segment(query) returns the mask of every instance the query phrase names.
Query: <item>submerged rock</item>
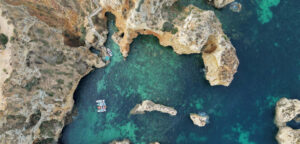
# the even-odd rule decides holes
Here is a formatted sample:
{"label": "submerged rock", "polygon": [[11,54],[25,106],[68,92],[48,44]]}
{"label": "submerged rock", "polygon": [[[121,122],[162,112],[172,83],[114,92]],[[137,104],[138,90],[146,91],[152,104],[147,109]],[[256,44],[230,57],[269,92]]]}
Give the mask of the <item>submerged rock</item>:
{"label": "submerged rock", "polygon": [[[130,50],[130,45],[134,38],[135,38],[140,34],[150,34],[156,36],[159,40],[160,44],[164,46],[172,46],[174,50],[177,54],[190,54],[203,52],[203,58],[206,69],[206,78],[210,83],[212,85],[221,85],[228,86],[233,79],[233,75],[236,73],[239,62],[237,58],[235,49],[227,36],[223,32],[221,24],[213,11],[203,10],[191,5],[182,8],[176,1],[178,0],[106,0],[98,1],[103,9],[102,13],[103,17],[106,12],[112,12],[116,17],[116,25],[120,32],[114,34],[113,38],[120,47],[121,52],[125,58],[127,57]],[[228,1],[224,1],[223,3],[228,3]]]}
{"label": "submerged rock", "polygon": [[141,103],[143,104],[137,104],[130,112],[130,114],[144,114],[146,110],[147,112],[158,111],[164,113],[166,113],[172,116],[174,116],[178,113],[177,112],[174,108],[165,106],[160,104],[156,104],[153,102],[149,100],[146,100]]}
{"label": "submerged rock", "polygon": [[204,127],[207,123],[209,118],[207,115],[203,115],[203,116],[193,113],[190,114],[190,119],[192,120],[194,125],[196,125],[200,127]]}
{"label": "submerged rock", "polygon": [[130,144],[130,141],[127,139],[125,139],[121,141],[117,141],[115,140],[110,143],[111,144]]}
{"label": "submerged rock", "polygon": [[208,2],[209,3],[213,5],[214,7],[218,8],[222,8],[231,3],[235,1],[236,0],[207,0]]}
{"label": "submerged rock", "polygon": [[234,2],[230,4],[230,10],[234,12],[238,12],[237,13],[241,11],[242,7],[242,5],[241,4],[237,2]]}
{"label": "submerged rock", "polygon": [[300,144],[300,129],[295,130],[287,126],[286,127],[286,123],[294,119],[295,119],[296,123],[297,117],[300,113],[300,100],[294,99],[290,100],[286,98],[282,98],[277,102],[276,106],[275,119],[275,123],[279,129],[279,130],[276,136],[276,140],[277,140],[279,144]]}

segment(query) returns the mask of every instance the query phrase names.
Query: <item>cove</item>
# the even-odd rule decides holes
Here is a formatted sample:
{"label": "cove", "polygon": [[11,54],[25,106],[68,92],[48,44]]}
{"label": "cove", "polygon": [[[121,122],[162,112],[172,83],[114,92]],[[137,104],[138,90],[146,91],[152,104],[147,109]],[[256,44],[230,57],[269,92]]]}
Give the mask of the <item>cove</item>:
{"label": "cove", "polygon": [[[112,15],[108,15],[109,22],[109,38],[106,44],[114,53],[111,63],[105,68],[95,70],[82,79],[74,95],[75,107],[78,111],[78,115],[74,118],[73,122],[65,127],[60,141],[65,144],[75,144],[88,143],[95,144],[108,143],[113,140],[128,138],[133,143],[147,143],[157,141],[163,144],[186,143],[221,144],[276,144],[275,137],[277,129],[273,122],[275,104],[281,97],[300,98],[300,51],[299,30],[300,19],[289,20],[288,18],[299,17],[299,3],[291,1],[282,2],[272,10],[273,16],[269,23],[261,24],[256,13],[259,8],[259,3],[248,1],[243,1],[243,10],[238,14],[231,12],[227,9],[215,10],[223,25],[224,30],[230,38],[237,51],[241,63],[235,78],[229,87],[216,86],[212,88],[205,79],[202,71],[203,65],[201,55],[178,55],[173,52],[171,47],[162,47],[154,36],[138,36],[131,45],[131,50],[128,58],[125,62],[119,52],[119,47],[112,41],[111,36],[116,30]],[[178,112],[177,116],[173,117],[157,112],[147,113],[143,115],[129,115],[129,111],[138,103],[146,99],[175,108]],[[206,127],[200,128],[195,126],[189,118],[189,113],[197,113],[202,111],[207,112],[210,116],[210,122]],[[96,113],[96,99],[106,99],[107,113]],[[197,0],[181,0],[182,5],[192,4],[205,9],[214,9]]]}

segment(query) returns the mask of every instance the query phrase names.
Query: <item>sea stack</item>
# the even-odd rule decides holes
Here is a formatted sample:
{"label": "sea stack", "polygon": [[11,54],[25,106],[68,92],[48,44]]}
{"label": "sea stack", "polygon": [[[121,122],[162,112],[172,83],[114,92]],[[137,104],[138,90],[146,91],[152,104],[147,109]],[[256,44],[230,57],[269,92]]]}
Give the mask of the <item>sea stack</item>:
{"label": "sea stack", "polygon": [[192,120],[194,125],[196,125],[200,127],[204,127],[207,123],[209,119],[210,118],[206,115],[200,115],[193,113],[190,114],[190,119]]}
{"label": "sea stack", "polygon": [[153,102],[149,100],[146,100],[141,103],[143,104],[137,104],[130,112],[130,114],[144,114],[146,110],[148,112],[156,111],[169,114],[169,115],[174,116],[178,113],[177,112],[174,108],[165,106],[160,104],[156,104]]}

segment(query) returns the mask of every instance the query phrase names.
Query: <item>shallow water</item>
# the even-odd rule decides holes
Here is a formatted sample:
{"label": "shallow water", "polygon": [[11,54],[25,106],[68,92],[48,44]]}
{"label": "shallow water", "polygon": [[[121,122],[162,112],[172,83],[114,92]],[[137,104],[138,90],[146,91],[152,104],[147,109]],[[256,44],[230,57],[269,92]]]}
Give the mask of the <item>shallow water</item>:
{"label": "shallow water", "polygon": [[[205,79],[202,71],[203,63],[200,55],[178,55],[173,52],[171,47],[162,47],[154,36],[138,36],[131,45],[131,50],[128,58],[125,62],[119,52],[119,48],[109,37],[106,46],[112,49],[114,55],[110,64],[105,69],[97,69],[81,80],[74,97],[76,101],[75,106],[78,111],[78,115],[71,124],[65,127],[61,141],[66,144],[93,144],[108,143],[113,140],[128,138],[134,143],[146,143],[158,141],[164,144],[184,143],[227,144],[275,144],[276,127],[273,123],[274,111],[276,101],[282,97],[295,98],[300,98],[300,47],[300,27],[300,3],[294,0],[287,1],[267,0],[250,0],[240,1],[244,7],[240,13],[232,13],[228,7],[221,10],[216,10],[207,5],[203,1],[195,0],[180,0],[181,4],[185,5],[192,4],[204,9],[214,10],[222,22],[225,33],[230,37],[233,44],[236,48],[240,63],[239,69],[232,84],[228,87],[217,86],[211,87]],[[147,99],[175,108],[178,112],[177,116],[173,117],[157,112],[147,113],[143,115],[129,115],[129,111],[137,104]],[[200,128],[195,126],[189,118],[189,113],[196,113],[204,111],[210,115],[210,122],[206,127]],[[96,113],[96,99],[105,99],[108,108],[106,113]],[[109,23],[110,37],[115,30],[113,16],[109,15]],[[291,123],[291,125],[298,127],[299,125]]]}

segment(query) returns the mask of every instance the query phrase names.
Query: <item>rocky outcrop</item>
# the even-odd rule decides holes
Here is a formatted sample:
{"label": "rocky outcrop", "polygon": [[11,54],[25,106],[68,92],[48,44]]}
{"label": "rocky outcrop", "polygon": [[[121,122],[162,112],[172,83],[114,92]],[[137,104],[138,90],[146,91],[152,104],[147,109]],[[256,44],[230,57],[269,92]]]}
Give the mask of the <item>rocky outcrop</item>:
{"label": "rocky outcrop", "polygon": [[65,45],[63,34],[63,29],[52,27],[29,13],[27,8],[20,6],[11,6],[0,0],[0,33],[4,33],[9,39],[5,49],[0,52],[0,143],[7,144],[28,143],[54,143],[58,138],[65,123],[65,116],[72,110],[73,104],[73,94],[80,79],[95,67],[99,68],[105,66],[100,57],[90,52],[89,47],[85,46],[77,47],[72,47]]}
{"label": "rocky outcrop", "polygon": [[289,127],[281,127],[278,132],[276,136],[276,140],[277,140],[279,144],[300,144],[300,129],[296,130],[293,129]]}
{"label": "rocky outcrop", "polygon": [[174,108],[165,106],[160,104],[156,104],[153,102],[149,100],[146,100],[141,103],[143,104],[137,104],[130,112],[130,114],[144,114],[146,110],[147,112],[158,111],[164,113],[166,113],[172,116],[174,116],[178,113],[177,112]]}
{"label": "rocky outcrop", "polygon": [[279,100],[276,105],[275,123],[275,124],[280,127],[281,126],[285,126],[287,122],[291,121],[292,120],[298,117],[296,116],[300,114],[300,100],[294,99],[290,100],[286,98],[283,98]]}
{"label": "rocky outcrop", "polygon": [[115,140],[110,143],[111,144],[130,144],[130,141],[127,139],[125,139],[121,141],[117,141]]}
{"label": "rocky outcrop", "polygon": [[276,107],[275,119],[275,123],[279,129],[279,130],[276,136],[276,140],[277,140],[279,144],[300,144],[300,129],[296,130],[293,129],[287,126],[286,127],[286,123],[294,119],[297,120],[297,117],[300,113],[300,101],[296,99],[294,99],[290,100],[286,98],[282,98],[277,102]]}
{"label": "rocky outcrop", "polygon": [[208,0],[206,1],[215,7],[218,8],[222,8],[231,3],[235,1],[236,0]]}
{"label": "rocky outcrop", "polygon": [[204,127],[207,123],[208,119],[208,116],[201,116],[197,114],[191,113],[190,116],[191,121],[192,120],[194,125],[196,125],[200,127]]}
{"label": "rocky outcrop", "polygon": [[203,53],[203,58],[206,69],[206,78],[210,83],[212,85],[221,85],[228,86],[233,79],[233,75],[236,73],[239,62],[237,58],[235,49],[223,31],[221,24],[213,11],[205,11],[191,5],[187,7],[181,7],[176,1],[178,0],[163,0],[165,1],[157,0],[102,0],[98,2],[103,9],[102,16],[104,16],[105,12],[112,12],[116,17],[116,25],[120,32],[114,34],[114,39],[119,45],[122,53],[124,57],[127,57],[130,50],[130,45],[134,38],[135,38],[140,34],[150,34],[156,36],[159,40],[160,44],[164,46],[172,46],[174,50],[177,54],[182,54]]}

